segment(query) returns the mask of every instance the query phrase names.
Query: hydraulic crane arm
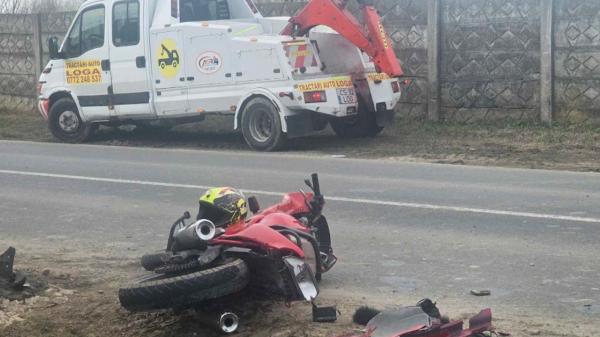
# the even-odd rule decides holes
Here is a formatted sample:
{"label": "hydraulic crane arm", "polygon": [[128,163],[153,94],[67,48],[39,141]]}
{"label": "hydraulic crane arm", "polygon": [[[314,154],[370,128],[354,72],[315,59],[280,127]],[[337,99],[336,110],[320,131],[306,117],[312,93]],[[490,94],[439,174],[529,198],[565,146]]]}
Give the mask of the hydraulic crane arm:
{"label": "hydraulic crane arm", "polygon": [[333,29],[371,57],[378,71],[384,72],[392,77],[399,77],[404,74],[395,54],[391,41],[387,35],[375,8],[364,0],[358,0],[363,14],[364,26],[346,9],[347,0],[311,0],[297,15],[291,18],[289,23],[280,34],[284,35],[301,36],[306,35],[314,26],[324,25]]}

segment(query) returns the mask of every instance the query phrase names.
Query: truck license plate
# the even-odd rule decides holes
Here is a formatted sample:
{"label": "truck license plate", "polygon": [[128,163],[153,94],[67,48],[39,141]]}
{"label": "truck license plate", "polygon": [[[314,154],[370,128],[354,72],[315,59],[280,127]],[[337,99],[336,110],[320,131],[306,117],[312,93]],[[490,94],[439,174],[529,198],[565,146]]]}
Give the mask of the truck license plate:
{"label": "truck license plate", "polygon": [[339,101],[340,104],[356,104],[357,101],[355,92],[353,88],[338,88],[337,90],[337,94]]}

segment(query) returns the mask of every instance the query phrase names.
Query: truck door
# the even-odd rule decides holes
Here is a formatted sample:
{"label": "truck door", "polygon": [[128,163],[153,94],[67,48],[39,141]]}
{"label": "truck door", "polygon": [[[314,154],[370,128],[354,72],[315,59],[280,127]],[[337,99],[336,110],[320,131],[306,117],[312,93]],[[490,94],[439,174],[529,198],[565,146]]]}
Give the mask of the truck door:
{"label": "truck door", "polygon": [[141,6],[139,0],[124,0],[114,2],[112,7],[110,61],[112,80],[112,103],[115,109],[115,113],[118,117],[155,115],[150,106],[150,88],[147,69],[146,50],[141,27],[143,20],[145,7]]}
{"label": "truck door", "polygon": [[164,30],[151,33],[152,70],[154,87],[156,91],[155,102],[154,104],[159,116],[173,116],[189,114],[188,103],[188,82],[185,76],[185,61],[182,39],[182,32],[178,29]]}
{"label": "truck door", "polygon": [[61,51],[65,59],[65,72],[66,82],[78,100],[81,110],[82,117],[85,121],[108,119],[109,115],[109,88],[111,84],[111,76],[108,59],[109,53],[109,45],[105,40],[107,25],[104,5],[96,4],[82,8],[74,22],[63,44]]}

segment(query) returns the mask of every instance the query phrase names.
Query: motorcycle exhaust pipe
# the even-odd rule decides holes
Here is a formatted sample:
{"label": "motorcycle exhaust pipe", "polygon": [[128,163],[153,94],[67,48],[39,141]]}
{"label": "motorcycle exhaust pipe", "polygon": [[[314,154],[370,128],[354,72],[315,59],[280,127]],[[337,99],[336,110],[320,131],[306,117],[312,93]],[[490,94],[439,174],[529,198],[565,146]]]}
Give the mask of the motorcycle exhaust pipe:
{"label": "motorcycle exhaust pipe", "polygon": [[174,244],[173,249],[176,251],[191,249],[204,249],[206,246],[208,241],[212,240],[217,234],[217,229],[213,222],[206,219],[202,219],[188,226],[174,234],[173,238]]}
{"label": "motorcycle exhaust pipe", "polygon": [[203,312],[199,314],[199,320],[204,324],[212,327],[223,333],[228,334],[234,333],[238,330],[240,323],[240,319],[234,312],[219,312],[210,314]]}
{"label": "motorcycle exhaust pipe", "polygon": [[206,219],[202,219],[195,223],[196,227],[195,229],[196,231],[197,236],[202,240],[207,241],[211,240],[216,236],[216,232],[217,230],[215,224],[211,221]]}
{"label": "motorcycle exhaust pipe", "polygon": [[225,333],[232,333],[236,331],[239,327],[239,318],[235,313],[229,312],[224,312],[220,317],[218,322],[218,326],[221,331]]}

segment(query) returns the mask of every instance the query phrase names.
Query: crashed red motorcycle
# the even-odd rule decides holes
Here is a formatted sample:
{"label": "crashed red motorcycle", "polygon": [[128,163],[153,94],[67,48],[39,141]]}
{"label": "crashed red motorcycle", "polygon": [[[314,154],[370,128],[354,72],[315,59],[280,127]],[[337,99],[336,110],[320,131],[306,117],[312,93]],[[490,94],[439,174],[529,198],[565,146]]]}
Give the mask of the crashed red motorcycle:
{"label": "crashed red motorcycle", "polygon": [[[305,180],[306,185],[312,189],[311,193],[299,192],[286,194],[279,203],[261,211],[255,196],[248,198],[249,209],[254,215],[245,221],[223,226],[210,217],[210,212],[199,211],[196,222],[187,224],[191,216],[188,211],[171,226],[166,250],[153,254],[144,255],[141,266],[153,273],[137,280],[119,289],[119,298],[122,306],[131,311],[140,311],[173,308],[199,307],[204,302],[217,299],[240,291],[247,288],[255,288],[276,296],[281,296],[287,301],[305,300],[312,301],[319,294],[318,283],[322,275],[333,267],[337,260],[333,253],[328,223],[322,212],[325,201],[320,189],[318,174],[312,174],[312,180]],[[224,333],[237,330],[238,318],[232,313],[222,313],[217,324]],[[245,199],[237,202],[245,208]]]}

